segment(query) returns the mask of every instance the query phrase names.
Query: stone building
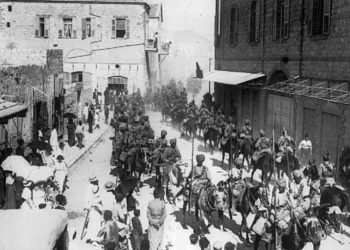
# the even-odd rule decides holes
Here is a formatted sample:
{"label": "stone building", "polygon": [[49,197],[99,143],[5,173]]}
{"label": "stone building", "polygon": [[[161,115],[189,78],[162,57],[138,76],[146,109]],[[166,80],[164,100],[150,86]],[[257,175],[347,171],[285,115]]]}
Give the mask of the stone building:
{"label": "stone building", "polygon": [[339,158],[343,146],[349,143],[350,136],[349,81],[350,51],[347,46],[350,40],[350,28],[348,17],[350,13],[350,6],[347,1],[313,0],[301,0],[297,1],[283,0],[216,0],[215,33],[215,71],[208,73],[204,78],[215,82],[216,101],[225,108],[225,113],[234,116],[239,126],[243,125],[245,119],[251,119],[254,131],[254,137],[258,136],[259,129],[264,128],[270,137],[274,128],[276,137],[281,135],[282,129],[286,128],[298,144],[306,132],[309,134],[314,146],[314,157],[319,162],[323,153],[329,151],[334,162]]}
{"label": "stone building", "polygon": [[[15,0],[13,1],[1,1],[0,6],[0,64],[13,65],[23,65],[40,62],[40,56],[46,49],[61,49],[63,53],[64,72],[72,74],[79,72],[87,72],[91,74],[91,83],[83,84],[86,88],[97,89],[100,93],[105,90],[109,83],[120,84],[127,88],[130,93],[139,89],[143,92],[147,89],[149,82],[149,73],[147,69],[147,40],[154,34],[149,34],[148,24],[150,17],[150,6],[142,0],[103,0],[99,1],[85,0],[51,0],[47,1],[33,0]],[[65,82],[66,85],[72,82]]]}
{"label": "stone building", "polygon": [[[52,128],[53,124],[57,123],[59,136],[63,135],[64,126],[63,119],[63,103],[64,99],[63,86],[63,65],[62,60],[63,54],[61,50],[49,50],[44,54],[42,53],[39,59],[44,64],[40,65],[9,66],[0,68],[0,95],[4,100],[19,104],[27,107],[26,115],[5,120],[3,124],[1,120],[0,133],[0,150],[5,146],[17,147],[17,139],[21,138],[27,143],[36,137],[39,129],[44,133],[48,130]],[[2,113],[7,110],[2,106],[0,110],[0,115],[3,116]]]}

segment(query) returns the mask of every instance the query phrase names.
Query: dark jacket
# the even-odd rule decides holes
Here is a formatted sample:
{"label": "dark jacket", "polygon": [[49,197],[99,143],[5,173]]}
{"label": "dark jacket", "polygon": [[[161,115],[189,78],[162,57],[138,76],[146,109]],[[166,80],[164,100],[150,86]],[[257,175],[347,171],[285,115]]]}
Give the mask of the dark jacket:
{"label": "dark jacket", "polygon": [[137,234],[141,236],[142,234],[143,236],[143,232],[142,225],[138,217],[137,218],[136,216],[131,219],[133,229],[132,232],[133,234],[137,235]]}

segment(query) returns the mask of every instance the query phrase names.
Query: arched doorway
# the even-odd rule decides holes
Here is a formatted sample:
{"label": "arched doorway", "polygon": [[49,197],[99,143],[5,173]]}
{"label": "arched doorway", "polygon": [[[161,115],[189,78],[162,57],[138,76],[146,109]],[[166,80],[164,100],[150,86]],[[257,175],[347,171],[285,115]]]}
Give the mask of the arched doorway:
{"label": "arched doorway", "polygon": [[280,70],[276,70],[271,76],[269,81],[268,83],[269,85],[288,80],[287,74],[284,71]]}
{"label": "arched doorway", "polygon": [[123,76],[110,76],[112,77],[108,77],[108,89],[114,91],[118,92],[116,93],[118,94],[126,89],[127,89],[128,78]]}

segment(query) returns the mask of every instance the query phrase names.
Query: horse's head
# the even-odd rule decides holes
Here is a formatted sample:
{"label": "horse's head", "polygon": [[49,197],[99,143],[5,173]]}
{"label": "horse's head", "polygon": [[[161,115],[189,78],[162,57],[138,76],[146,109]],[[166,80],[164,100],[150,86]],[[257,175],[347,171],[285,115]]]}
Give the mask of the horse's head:
{"label": "horse's head", "polygon": [[303,224],[303,230],[304,228],[305,235],[309,241],[310,240],[313,244],[318,244],[320,241],[325,239],[326,237],[326,233],[317,217],[307,217]]}
{"label": "horse's head", "polygon": [[339,207],[337,206],[333,206],[329,208],[327,212],[327,219],[331,226],[334,228],[335,232],[340,233],[342,230],[342,213]]}

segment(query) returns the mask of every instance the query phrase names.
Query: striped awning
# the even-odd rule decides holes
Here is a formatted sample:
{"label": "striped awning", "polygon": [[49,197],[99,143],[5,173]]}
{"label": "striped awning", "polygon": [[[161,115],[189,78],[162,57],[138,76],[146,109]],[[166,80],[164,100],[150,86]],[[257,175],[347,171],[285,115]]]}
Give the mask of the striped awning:
{"label": "striped awning", "polygon": [[8,120],[14,117],[25,117],[27,112],[28,108],[27,106],[21,105],[17,103],[4,100],[5,99],[0,99],[0,124],[8,123],[7,122]]}

